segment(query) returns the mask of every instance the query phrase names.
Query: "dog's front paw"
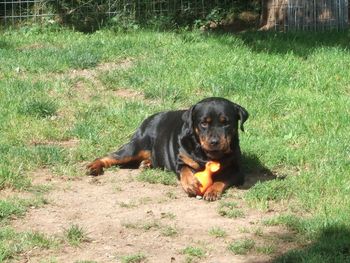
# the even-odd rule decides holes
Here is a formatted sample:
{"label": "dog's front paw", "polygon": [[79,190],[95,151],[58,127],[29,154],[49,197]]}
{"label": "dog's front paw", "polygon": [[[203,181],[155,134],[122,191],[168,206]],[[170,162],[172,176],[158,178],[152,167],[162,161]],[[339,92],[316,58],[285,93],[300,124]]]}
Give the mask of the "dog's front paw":
{"label": "dog's front paw", "polygon": [[192,173],[187,173],[189,174],[183,174],[181,177],[181,184],[185,192],[191,197],[196,196],[199,191],[201,184],[198,180]]}
{"label": "dog's front paw", "polygon": [[207,201],[215,201],[221,198],[222,192],[223,191],[214,185],[213,185],[208,188],[203,196],[203,199]]}
{"label": "dog's front paw", "polygon": [[103,169],[104,167],[104,163],[99,159],[94,160],[94,161],[87,165],[87,174],[90,175],[96,176],[101,175],[104,173]]}

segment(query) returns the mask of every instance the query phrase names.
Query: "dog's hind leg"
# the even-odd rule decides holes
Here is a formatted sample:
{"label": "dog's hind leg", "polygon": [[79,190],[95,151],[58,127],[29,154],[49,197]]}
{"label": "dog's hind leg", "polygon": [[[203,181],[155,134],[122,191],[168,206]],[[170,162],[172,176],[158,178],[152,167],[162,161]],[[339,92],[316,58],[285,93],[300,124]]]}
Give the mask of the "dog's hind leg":
{"label": "dog's hind leg", "polygon": [[134,136],[132,140],[128,143],[123,146],[118,150],[104,157],[95,160],[87,166],[88,174],[96,176],[102,174],[104,168],[108,168],[115,165],[121,165],[121,166],[125,165],[146,163],[151,164],[151,149],[147,139],[138,137],[139,136]]}

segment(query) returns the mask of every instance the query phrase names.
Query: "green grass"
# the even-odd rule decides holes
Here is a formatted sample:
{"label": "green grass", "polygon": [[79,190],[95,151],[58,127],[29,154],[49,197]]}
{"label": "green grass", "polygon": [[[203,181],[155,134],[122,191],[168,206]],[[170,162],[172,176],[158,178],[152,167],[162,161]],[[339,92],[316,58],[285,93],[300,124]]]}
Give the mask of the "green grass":
{"label": "green grass", "polygon": [[88,240],[87,234],[83,228],[78,225],[74,224],[75,225],[71,225],[69,228],[65,229],[64,234],[66,239],[70,245],[74,246],[78,246],[83,242],[89,241]]}
{"label": "green grass", "polygon": [[223,229],[219,227],[214,227],[210,229],[209,230],[209,234],[214,237],[217,238],[223,238],[227,236],[227,232]]}
{"label": "green grass", "polygon": [[347,227],[341,226],[331,227],[326,228],[322,231],[318,232],[317,237],[315,242],[303,249],[289,251],[283,255],[275,259],[274,262],[278,263],[301,262],[306,262],[310,263],[323,262],[329,263],[334,262],[349,262],[350,260],[349,246],[350,238],[350,233]]}
{"label": "green grass", "polygon": [[136,253],[138,254],[134,254],[121,257],[121,262],[124,263],[139,263],[144,262],[146,261],[146,257],[145,255],[141,253]]}
{"label": "green grass", "polygon": [[9,227],[2,227],[0,230],[0,263],[15,258],[17,254],[27,251],[31,249],[38,249],[42,250],[53,249],[58,248],[60,244],[60,240],[55,237],[51,237],[38,232],[18,232],[13,229]]}
{"label": "green grass", "polygon": [[23,216],[29,207],[35,208],[33,207],[39,207],[48,202],[43,198],[39,196],[30,199],[26,199],[12,198],[5,200],[0,200],[0,223],[4,223],[2,222],[15,217]]}
{"label": "green grass", "polygon": [[258,253],[267,255],[271,255],[275,253],[276,251],[276,246],[269,244],[271,245],[256,246],[255,249]]}
{"label": "green grass", "polygon": [[170,226],[165,226],[167,227],[163,227],[163,229],[161,231],[161,235],[167,237],[174,237],[178,235],[179,231],[176,227]]}
{"label": "green grass", "polygon": [[[29,171],[46,168],[55,173],[71,176],[82,175],[81,164],[114,150],[126,142],[136,128],[145,117],[159,111],[186,108],[206,96],[223,96],[245,106],[251,115],[240,138],[245,168],[251,175],[273,173],[284,179],[260,182],[250,189],[244,198],[251,206],[266,210],[282,204],[289,217],[277,220],[276,224],[287,225],[311,244],[310,249],[298,250],[292,252],[306,258],[307,252],[316,256],[324,239],[320,238],[325,231],[341,226],[345,232],[349,230],[350,204],[350,164],[349,160],[350,144],[350,74],[350,32],[303,33],[247,32],[234,35],[216,34],[197,32],[171,32],[131,31],[127,33],[103,30],[90,34],[84,34],[60,28],[28,28],[1,32],[0,61],[0,158],[0,189],[11,188],[26,190],[30,189]],[[149,171],[143,173],[139,179],[150,183],[176,184],[176,177],[159,171]],[[93,70],[99,64],[122,61],[131,58],[131,66],[126,68],[112,68],[105,72],[97,71],[89,78],[79,75],[81,69]],[[0,214],[7,218],[26,211],[5,205],[0,208]],[[141,92],[145,98],[135,96],[121,97],[115,91],[124,88]],[[320,254],[326,263],[334,257],[334,261],[339,262],[348,256],[346,252],[338,254]],[[337,248],[342,235],[335,235],[326,246]],[[80,142],[69,149],[57,143],[74,139]]]}
{"label": "green grass", "polygon": [[50,117],[55,115],[57,111],[57,106],[53,100],[46,99],[42,100],[36,98],[34,99],[29,101],[25,101],[21,106],[19,109],[19,113],[28,116],[33,116],[39,118],[43,118]]}
{"label": "green grass", "polygon": [[205,252],[202,248],[191,246],[189,246],[185,248],[180,252],[185,255],[186,255],[186,257],[185,262],[189,262],[187,263],[194,262],[199,262],[197,261],[205,257]]}
{"label": "green grass", "polygon": [[254,240],[248,239],[241,239],[243,240],[238,240],[233,242],[228,246],[228,250],[237,255],[244,255],[246,254],[254,248],[255,244]]}
{"label": "green grass", "polygon": [[238,204],[236,202],[230,201],[220,201],[218,208],[218,212],[221,216],[231,218],[237,218],[244,217],[244,213],[238,208]]}
{"label": "green grass", "polygon": [[173,185],[177,185],[177,179],[175,174],[170,172],[159,169],[145,169],[138,175],[137,179],[140,181],[147,182],[152,184],[156,184]]}
{"label": "green grass", "polygon": [[161,228],[161,227],[160,223],[156,220],[151,220],[147,221],[142,221],[130,222],[126,222],[122,223],[122,226],[129,229],[139,229],[144,231],[157,230]]}

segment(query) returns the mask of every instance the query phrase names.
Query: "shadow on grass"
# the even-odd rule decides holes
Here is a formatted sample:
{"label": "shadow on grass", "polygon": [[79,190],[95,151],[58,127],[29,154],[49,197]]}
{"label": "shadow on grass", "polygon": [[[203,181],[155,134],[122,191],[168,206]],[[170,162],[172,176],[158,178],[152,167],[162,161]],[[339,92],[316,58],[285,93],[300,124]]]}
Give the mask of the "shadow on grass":
{"label": "shadow on grass", "polygon": [[2,40],[0,40],[0,49],[9,49],[10,47],[10,45],[6,42]]}
{"label": "shadow on grass", "polygon": [[243,153],[242,158],[243,169],[245,173],[245,182],[243,186],[239,187],[241,189],[248,189],[254,186],[258,181],[262,182],[276,179],[276,175],[265,166],[261,163],[257,156],[253,155],[248,155],[244,154]]}
{"label": "shadow on grass", "polygon": [[[284,33],[280,32],[252,31],[241,32],[233,35],[240,40],[249,48],[253,51],[258,53],[277,54],[285,54],[290,53],[305,58],[312,54],[317,48],[326,47],[338,47],[348,51],[350,50],[350,30],[339,32],[334,31],[322,32],[294,32]],[[229,38],[220,38],[220,42],[229,45],[233,45]],[[209,35],[213,37],[228,33],[221,31],[223,32],[213,32]]]}
{"label": "shadow on grass", "polygon": [[316,263],[321,262],[325,263],[342,262],[350,262],[350,228],[346,226],[334,226],[332,227],[328,227],[323,230],[310,245],[306,247],[301,249],[297,249],[289,251],[282,255],[271,261],[277,263],[284,263],[305,262]]}

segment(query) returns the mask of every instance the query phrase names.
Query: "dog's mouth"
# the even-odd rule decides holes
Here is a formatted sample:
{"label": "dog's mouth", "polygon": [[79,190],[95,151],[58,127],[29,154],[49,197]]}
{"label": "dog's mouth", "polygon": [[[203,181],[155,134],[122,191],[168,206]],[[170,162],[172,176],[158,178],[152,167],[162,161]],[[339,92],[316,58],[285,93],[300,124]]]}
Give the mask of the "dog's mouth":
{"label": "dog's mouth", "polygon": [[229,138],[224,137],[220,137],[218,141],[215,142],[217,143],[209,143],[212,142],[212,138],[207,138],[203,136],[204,137],[200,137],[200,141],[201,147],[209,159],[214,160],[218,160],[222,158],[226,154],[230,153],[231,151],[230,146],[230,142]]}
{"label": "dog's mouth", "polygon": [[212,160],[217,160],[222,158],[225,154],[225,152],[221,150],[204,150],[208,158]]}

